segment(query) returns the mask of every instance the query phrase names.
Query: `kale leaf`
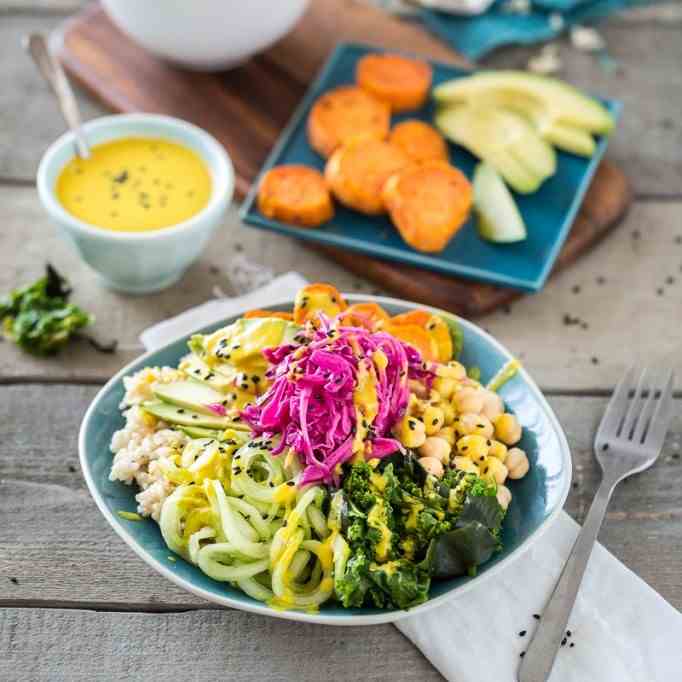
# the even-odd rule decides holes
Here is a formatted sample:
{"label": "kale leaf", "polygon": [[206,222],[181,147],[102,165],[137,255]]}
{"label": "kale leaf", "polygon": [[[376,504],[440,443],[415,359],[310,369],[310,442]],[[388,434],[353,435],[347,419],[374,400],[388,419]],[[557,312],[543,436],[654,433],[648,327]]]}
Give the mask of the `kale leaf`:
{"label": "kale leaf", "polygon": [[69,284],[49,263],[46,268],[46,275],[32,284],[16,289],[0,299],[0,319],[4,336],[29,353],[42,356],[55,354],[61,348],[81,329],[94,321],[93,317],[68,301],[71,291]]}
{"label": "kale leaf", "polygon": [[431,574],[436,578],[447,578],[471,573],[479,565],[489,560],[496,549],[498,544],[496,539],[487,527],[478,521],[471,521],[459,527],[432,540],[428,553],[431,567]]}

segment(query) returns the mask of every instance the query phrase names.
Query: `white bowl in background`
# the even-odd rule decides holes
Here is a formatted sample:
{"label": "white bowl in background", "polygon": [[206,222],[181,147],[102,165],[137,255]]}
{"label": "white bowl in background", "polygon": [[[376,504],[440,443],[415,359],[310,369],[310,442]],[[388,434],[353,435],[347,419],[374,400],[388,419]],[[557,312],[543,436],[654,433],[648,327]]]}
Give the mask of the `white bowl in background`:
{"label": "white bowl in background", "polygon": [[161,0],[102,0],[103,6],[114,23],[134,40],[155,55],[193,69],[202,70],[219,70],[233,67],[269,47],[286,34],[304,13],[310,0]]}
{"label": "white bowl in background", "polygon": [[40,200],[58,231],[72,243],[85,262],[98,273],[106,287],[130,293],[148,293],[164,289],[179,280],[191,263],[198,258],[210,237],[220,225],[234,192],[234,172],[231,160],[220,143],[201,128],[172,117],[141,113],[101,117],[85,124],[83,128],[88,141],[93,145],[124,137],[149,137],[170,140],[193,150],[205,163],[212,179],[212,189],[208,204],[197,214],[177,225],[145,232],[127,232],[104,229],[79,220],[63,207],[55,195],[56,182],[62,169],[75,156],[74,134],[66,133],[50,146],[42,158],[37,175],[37,184]]}

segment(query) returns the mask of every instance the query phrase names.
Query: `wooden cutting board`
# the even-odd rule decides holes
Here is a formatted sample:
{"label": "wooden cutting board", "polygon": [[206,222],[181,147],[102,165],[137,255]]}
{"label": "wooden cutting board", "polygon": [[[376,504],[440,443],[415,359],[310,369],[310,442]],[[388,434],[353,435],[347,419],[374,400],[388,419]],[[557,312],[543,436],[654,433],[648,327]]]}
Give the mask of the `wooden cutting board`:
{"label": "wooden cutting board", "polygon": [[[388,48],[401,49],[460,66],[469,66],[463,58],[415,24],[399,20],[370,5],[354,0],[312,0],[309,10],[296,28],[273,48],[239,68],[223,73],[199,73],[185,70],[156,59],[121,33],[110,21],[97,3],[89,6],[59,27],[53,37],[53,48],[67,70],[92,94],[116,112],[146,111],[177,116],[201,126],[223,143],[234,161],[237,177],[237,196],[244,197],[268,153],[309,84],[337,42],[350,41],[370,43]],[[403,298],[443,308],[472,318],[517,299],[519,291],[448,276],[317,245],[315,248],[343,266]],[[629,184],[622,171],[606,160],[600,166],[554,269],[568,266],[606,234],[625,213],[631,200]]]}

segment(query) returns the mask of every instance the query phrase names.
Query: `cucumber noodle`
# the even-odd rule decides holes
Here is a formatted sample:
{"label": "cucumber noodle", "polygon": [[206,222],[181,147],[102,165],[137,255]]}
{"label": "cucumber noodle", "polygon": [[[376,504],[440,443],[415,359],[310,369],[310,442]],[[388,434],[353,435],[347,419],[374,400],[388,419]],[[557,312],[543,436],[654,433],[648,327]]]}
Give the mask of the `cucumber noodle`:
{"label": "cucumber noodle", "polygon": [[163,504],[159,523],[163,537],[169,548],[199,568],[212,579],[233,583],[250,596],[278,608],[315,609],[333,594],[332,567],[347,558],[348,549],[335,524],[329,524],[322,505],[328,494],[319,486],[297,487],[295,479],[301,474],[296,458],[286,466],[282,458],[272,457],[271,450],[276,447],[274,439],[259,438],[244,443],[245,435],[226,431],[226,440],[196,439],[186,445],[182,453],[159,461],[164,473],[179,485]]}

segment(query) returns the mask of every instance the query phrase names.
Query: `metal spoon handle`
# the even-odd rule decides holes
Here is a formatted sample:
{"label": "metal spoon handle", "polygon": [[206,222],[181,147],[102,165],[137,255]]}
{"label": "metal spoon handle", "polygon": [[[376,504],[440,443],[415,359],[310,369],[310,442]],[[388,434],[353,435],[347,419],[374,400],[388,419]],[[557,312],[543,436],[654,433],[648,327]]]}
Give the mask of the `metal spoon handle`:
{"label": "metal spoon handle", "polygon": [[28,51],[39,70],[52,89],[58,101],[61,111],[68,126],[75,136],[77,152],[81,158],[88,158],[90,154],[90,149],[82,130],[80,115],[75,97],[68,80],[60,64],[50,53],[45,37],[41,34],[34,33],[24,37],[24,47]]}

